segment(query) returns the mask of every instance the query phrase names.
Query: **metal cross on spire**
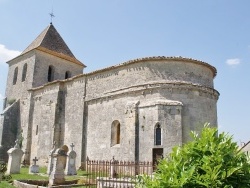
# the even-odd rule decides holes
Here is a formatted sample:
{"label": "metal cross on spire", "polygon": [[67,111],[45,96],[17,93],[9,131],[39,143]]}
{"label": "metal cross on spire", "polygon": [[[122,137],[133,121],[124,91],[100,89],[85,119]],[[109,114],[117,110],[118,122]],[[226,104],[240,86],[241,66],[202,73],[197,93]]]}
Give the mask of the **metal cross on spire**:
{"label": "metal cross on spire", "polygon": [[53,17],[55,17],[53,13],[53,9],[51,13],[48,14],[51,16],[51,20],[50,24],[52,24]]}
{"label": "metal cross on spire", "polygon": [[51,20],[50,24],[52,24],[53,17],[55,17],[55,15],[53,13],[53,0],[52,1],[52,9],[50,14],[49,12],[50,18],[51,16]]}

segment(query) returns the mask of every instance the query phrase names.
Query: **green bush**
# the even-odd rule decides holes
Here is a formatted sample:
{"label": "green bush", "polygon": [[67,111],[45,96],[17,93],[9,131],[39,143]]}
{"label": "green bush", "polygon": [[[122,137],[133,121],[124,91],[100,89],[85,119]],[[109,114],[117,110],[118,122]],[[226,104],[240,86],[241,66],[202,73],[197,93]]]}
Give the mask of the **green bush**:
{"label": "green bush", "polygon": [[232,141],[232,137],[224,133],[218,134],[218,130],[215,128],[210,128],[206,123],[199,137],[194,131],[191,134],[194,140],[180,147],[175,147],[170,155],[159,162],[158,169],[153,176],[153,178],[146,176],[141,177],[138,181],[137,188],[195,188],[236,188],[250,188],[250,170],[249,157],[244,153],[240,151],[236,143]]}

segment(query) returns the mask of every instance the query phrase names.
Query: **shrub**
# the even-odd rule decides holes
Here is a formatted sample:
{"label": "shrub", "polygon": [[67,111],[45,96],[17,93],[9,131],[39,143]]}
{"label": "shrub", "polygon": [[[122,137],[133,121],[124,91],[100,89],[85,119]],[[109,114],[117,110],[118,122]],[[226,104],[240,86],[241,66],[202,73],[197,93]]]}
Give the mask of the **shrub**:
{"label": "shrub", "polygon": [[172,188],[207,188],[205,187],[214,188],[243,188],[250,187],[250,172],[249,157],[244,153],[240,151],[236,143],[232,141],[232,137],[224,133],[218,134],[218,130],[215,128],[210,128],[206,123],[199,137],[195,132],[191,133],[193,140],[185,145],[173,148],[172,152],[169,157],[165,158],[159,162],[158,169],[152,178],[143,175],[136,187],[159,188],[167,187]]}

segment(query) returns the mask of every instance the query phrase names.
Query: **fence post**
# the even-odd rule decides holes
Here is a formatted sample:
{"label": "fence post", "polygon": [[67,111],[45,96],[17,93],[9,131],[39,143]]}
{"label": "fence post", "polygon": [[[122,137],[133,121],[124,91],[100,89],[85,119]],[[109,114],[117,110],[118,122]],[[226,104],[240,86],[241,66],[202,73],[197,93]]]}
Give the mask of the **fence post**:
{"label": "fence post", "polygon": [[110,163],[110,178],[116,178],[117,177],[116,166],[116,162],[114,156],[113,157],[113,158]]}
{"label": "fence post", "polygon": [[87,155],[86,162],[86,166],[87,180],[88,185],[89,187],[91,177],[90,173],[92,173],[90,169],[91,168],[90,165],[90,161]]}

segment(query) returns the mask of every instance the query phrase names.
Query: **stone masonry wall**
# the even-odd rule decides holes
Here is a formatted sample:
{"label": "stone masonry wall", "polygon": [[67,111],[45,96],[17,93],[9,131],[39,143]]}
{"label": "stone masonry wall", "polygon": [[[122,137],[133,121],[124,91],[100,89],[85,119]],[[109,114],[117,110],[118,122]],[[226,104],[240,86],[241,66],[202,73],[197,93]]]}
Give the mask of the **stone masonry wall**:
{"label": "stone masonry wall", "polygon": [[[15,99],[17,100],[23,97],[27,97],[28,95],[28,89],[32,88],[33,75],[34,71],[35,59],[35,54],[31,52],[32,53],[30,53],[20,56],[17,58],[13,60],[9,61],[9,69],[7,81],[6,90],[7,101],[9,101]],[[26,77],[25,81],[22,81],[22,77],[23,69],[25,64],[27,64],[27,70]],[[18,69],[17,81],[15,85],[13,85],[14,74],[16,66]]]}
{"label": "stone masonry wall", "polygon": [[81,161],[84,161],[86,157],[86,147],[85,149],[86,140],[85,136],[86,133],[84,129],[84,118],[86,118],[85,112],[85,108],[84,104],[85,98],[84,99],[85,93],[85,79],[86,78],[82,77],[66,83],[65,86],[65,128],[64,145],[67,145],[69,149],[72,142],[75,146],[74,150],[77,152],[76,164],[78,168],[81,164]]}
{"label": "stone masonry wall", "polygon": [[2,146],[1,151],[2,153],[0,154],[3,160],[6,162],[8,161],[8,156],[7,151],[15,145],[15,141],[20,135],[20,104],[19,100],[18,100],[10,106],[6,108],[0,116],[0,145]]}
{"label": "stone masonry wall", "polygon": [[77,154],[76,163],[78,167],[81,165],[81,162],[86,150],[87,149],[83,148],[84,141],[82,141],[84,136],[83,132],[84,106],[85,84],[85,79],[86,78],[82,77],[73,81],[52,83],[43,88],[41,88],[32,92],[33,94],[34,106],[32,128],[32,143],[31,158],[38,157],[39,161],[37,162],[45,166],[49,153],[53,146],[53,142],[56,141],[56,147],[68,146],[66,147],[69,149],[72,142],[75,146],[75,150]]}
{"label": "stone masonry wall", "polygon": [[54,80],[64,80],[65,78],[65,73],[66,71],[70,71],[72,77],[83,73],[83,67],[79,65],[68,61],[37,50],[36,53],[36,64],[35,68],[34,75],[33,87],[38,87],[47,83],[48,83],[48,70],[50,65],[54,66],[55,70],[54,71]]}
{"label": "stone masonry wall", "polygon": [[55,123],[58,118],[56,115],[57,111],[58,99],[60,84],[53,84],[55,85],[50,85],[43,89],[36,91],[33,98],[34,102],[34,107],[32,123],[32,130],[31,137],[32,135],[31,150],[31,160],[35,157],[39,158],[38,164],[43,166],[47,164],[49,155],[51,150],[53,146],[53,142],[56,141],[58,146],[60,144],[58,139],[60,139],[59,130],[59,125]]}
{"label": "stone masonry wall", "polygon": [[[214,73],[207,66],[179,61],[149,61],[145,62],[141,62],[120,67],[98,73],[87,75],[87,90],[86,101],[88,102],[87,141],[87,154],[90,159],[109,159],[114,156],[118,159],[128,159],[132,160],[136,158],[136,152],[139,152],[139,159],[146,160],[152,160],[152,149],[155,148],[154,141],[154,127],[157,121],[163,125],[163,145],[158,147],[164,148],[164,154],[169,153],[173,146],[182,144],[190,139],[189,134],[191,130],[201,130],[205,122],[209,122],[213,125],[217,125],[216,103],[218,98],[218,92],[213,89],[213,81]],[[124,112],[128,103],[135,101],[140,102],[139,109],[139,149],[137,148],[136,137],[135,119],[133,117],[127,118]],[[182,104],[177,111],[181,111],[175,114],[172,109],[171,105],[156,106],[140,108],[141,104],[157,100],[164,100],[177,101]],[[111,147],[111,125],[114,120],[118,120],[121,125],[121,144]],[[146,120],[143,120],[143,116],[148,116]],[[144,132],[142,127],[144,125]]]}
{"label": "stone masonry wall", "polygon": [[21,148],[25,153],[23,157],[22,162],[24,159],[27,163],[29,161],[28,157],[30,148],[31,136],[31,120],[33,113],[30,112],[33,110],[32,105],[33,100],[31,100],[32,97],[30,93],[26,94],[28,95],[22,97],[20,100],[20,124],[22,140],[22,148]]}
{"label": "stone masonry wall", "polygon": [[[140,161],[152,161],[152,148],[163,148],[164,153],[162,154],[165,156],[170,153],[173,147],[182,144],[182,136],[181,111],[182,107],[181,103],[176,103],[172,104],[167,100],[157,100],[153,101],[140,104],[140,109],[139,107],[140,112],[139,119],[140,124],[139,128],[140,146],[139,150],[140,154]],[[156,127],[159,124],[161,128],[161,145],[156,145]]]}
{"label": "stone masonry wall", "polygon": [[[136,98],[127,95],[127,98],[119,97],[111,98],[107,100],[101,101],[97,101],[89,103],[88,108],[87,134],[87,155],[90,159],[94,159],[111,160],[114,155],[116,160],[135,160],[135,140],[136,114],[134,108],[130,108],[129,113],[126,112],[126,107],[131,105],[128,102],[130,102],[132,106],[137,103]],[[120,143],[113,146],[111,144],[111,126],[114,121],[119,121],[120,125]]]}
{"label": "stone masonry wall", "polygon": [[[12,101],[20,99],[20,108],[22,113],[20,115],[20,121],[22,133],[23,141],[23,150],[26,151],[24,158],[29,161],[29,155],[31,135],[32,131],[30,130],[33,125],[32,119],[33,119],[32,115],[37,113],[33,113],[33,110],[39,111],[40,107],[39,105],[33,106],[32,93],[27,92],[29,89],[43,85],[47,83],[48,71],[49,64],[55,66],[54,80],[65,80],[65,71],[70,71],[71,76],[82,74],[83,67],[74,63],[68,61],[37,50],[33,50],[12,60],[8,62],[9,66],[9,70],[6,91],[7,100],[7,105]],[[23,82],[22,78],[25,63],[27,66],[26,78]],[[16,68],[18,68],[17,80],[16,84],[13,84],[14,74]],[[64,113],[60,111],[56,111],[56,113]],[[59,96],[60,96],[64,93],[62,91]],[[41,104],[41,106],[46,106],[46,105]],[[36,117],[40,117],[39,115]],[[64,125],[64,121],[62,124]],[[52,145],[48,146],[51,147]]]}
{"label": "stone masonry wall", "polygon": [[88,75],[87,95],[87,99],[96,98],[104,95],[109,93],[122,92],[122,90],[128,89],[132,90],[134,88],[142,87],[146,87],[150,84],[161,83],[176,83],[180,82],[199,85],[211,88],[213,88],[213,72],[209,68],[205,66],[201,63],[197,64],[189,62],[168,60],[159,60],[143,61],[139,62],[125,66],[114,68],[113,69]]}
{"label": "stone masonry wall", "polygon": [[[168,154],[173,146],[181,144],[189,140],[189,134],[190,130],[200,130],[205,122],[209,122],[213,125],[217,126],[217,118],[216,105],[219,93],[213,89],[213,78],[215,74],[210,67],[201,63],[196,63],[174,60],[153,60],[151,61],[141,61],[101,71],[98,71],[73,78],[66,81],[61,81],[48,84],[43,87],[31,91],[34,102],[34,106],[32,128],[32,157],[41,157],[40,163],[43,165],[52,146],[53,140],[60,140],[58,146],[64,145],[69,146],[72,142],[76,145],[75,149],[77,153],[77,166],[86,159],[87,155],[91,159],[95,159],[110,160],[114,155],[117,160],[152,160],[152,148],[164,148],[164,155]],[[120,122],[120,143],[115,145],[111,145],[111,126],[114,121]],[[154,139],[156,122],[162,126],[162,145],[156,147]],[[46,141],[41,141],[42,138],[47,138]]]}

